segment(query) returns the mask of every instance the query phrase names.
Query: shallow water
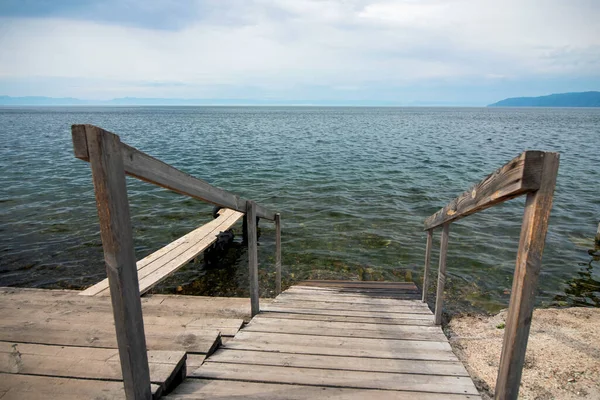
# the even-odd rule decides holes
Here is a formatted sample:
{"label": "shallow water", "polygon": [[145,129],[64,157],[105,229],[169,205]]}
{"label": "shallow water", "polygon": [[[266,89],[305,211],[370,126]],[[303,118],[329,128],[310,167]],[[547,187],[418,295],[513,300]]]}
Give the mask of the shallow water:
{"label": "shallow water", "polygon": [[[72,155],[70,124],[93,123],[120,135],[122,141],[213,184],[252,199],[282,213],[284,284],[306,278],[385,279],[389,280],[420,279],[425,248],[424,219],[472,185],[526,149],[561,152],[561,163],[540,282],[539,302],[544,305],[568,302],[574,298],[567,291],[583,272],[596,284],[600,279],[600,267],[589,255],[600,214],[600,187],[597,174],[600,157],[600,109],[395,108],[246,107],[65,107],[57,108],[0,108],[0,286],[84,287],[104,278],[102,253],[89,166]],[[508,302],[524,202],[518,199],[461,220],[451,227],[448,259],[450,307],[466,307],[494,311]],[[137,257],[144,256],[210,219],[211,206],[133,179],[128,179]],[[159,287],[158,291],[219,295],[247,295],[246,249],[237,245],[227,254],[220,267],[205,267],[201,261],[189,265]],[[259,252],[261,289],[265,297],[273,293],[274,227],[262,220]],[[436,266],[438,254],[434,250],[432,261]],[[597,296],[599,288],[592,287],[592,295]],[[433,245],[439,244],[439,232]]]}

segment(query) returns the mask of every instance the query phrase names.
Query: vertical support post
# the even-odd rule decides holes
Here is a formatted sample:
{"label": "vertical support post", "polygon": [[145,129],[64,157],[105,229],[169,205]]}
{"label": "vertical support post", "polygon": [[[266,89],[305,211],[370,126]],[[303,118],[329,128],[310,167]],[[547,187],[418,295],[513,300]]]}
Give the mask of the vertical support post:
{"label": "vertical support post", "polygon": [[596,248],[600,248],[600,221],[598,224],[597,232],[595,236],[595,246]]}
{"label": "vertical support post", "polygon": [[534,305],[536,288],[541,267],[541,263],[556,180],[559,162],[559,153],[547,153],[543,155],[543,162],[540,187],[536,192],[528,193],[525,208],[509,306],[495,394],[495,399],[508,400],[517,399],[525,356]]}
{"label": "vertical support post", "polygon": [[431,251],[433,236],[433,229],[429,229],[427,232],[427,238],[425,256],[425,262],[423,279],[422,290],[422,302],[425,303],[427,302],[427,291],[429,283],[429,269],[430,265]]}
{"label": "vertical support post", "polygon": [[437,290],[435,308],[435,313],[434,322],[436,325],[440,325],[442,320],[443,296],[446,277],[446,257],[448,244],[449,234],[449,227],[450,223],[448,222],[443,224],[440,245],[439,265],[438,278]]}
{"label": "vertical support post", "polygon": [[107,275],[109,284],[126,399],[152,399],[149,370],[135,255],[134,250],[129,205],[127,196],[125,174],[118,136],[88,124],[84,127],[75,125],[72,129],[74,145],[79,147],[83,141],[87,142],[87,149],[91,166]]}
{"label": "vertical support post", "polygon": [[257,239],[256,206],[255,202],[249,200],[246,204],[246,209],[248,240],[249,283],[250,284],[251,312],[252,317],[259,313],[259,298],[258,275],[258,262]]}
{"label": "vertical support post", "polygon": [[281,224],[280,213],[275,213],[275,235],[276,233],[275,242],[276,252],[275,257],[276,279],[276,293],[278,296],[281,292],[282,277],[281,254]]}

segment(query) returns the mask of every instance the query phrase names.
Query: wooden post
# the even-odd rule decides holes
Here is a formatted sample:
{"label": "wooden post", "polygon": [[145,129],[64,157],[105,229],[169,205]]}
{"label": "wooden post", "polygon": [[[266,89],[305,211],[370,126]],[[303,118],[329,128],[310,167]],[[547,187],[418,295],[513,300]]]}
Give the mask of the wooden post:
{"label": "wooden post", "polygon": [[508,400],[517,399],[525,356],[533,310],[537,283],[540,271],[543,252],[559,162],[559,155],[555,153],[544,153],[540,187],[537,191],[528,193],[525,208],[509,306],[495,394],[495,399]]}
{"label": "wooden post", "polygon": [[73,139],[76,152],[81,149],[81,142],[86,140],[95,191],[106,268],[109,284],[126,399],[152,399],[146,344],[138,280],[124,170],[119,137],[94,126],[86,125],[85,129],[81,125],[73,127]]}
{"label": "wooden post", "polygon": [[595,238],[595,246],[596,248],[600,247],[600,221],[598,224],[597,232]]}
{"label": "wooden post", "polygon": [[439,265],[438,278],[437,290],[435,308],[435,316],[434,321],[436,325],[440,325],[442,320],[443,297],[444,289],[446,278],[446,256],[448,244],[449,234],[449,228],[450,222],[448,222],[443,224],[440,245]]}
{"label": "wooden post", "polygon": [[247,219],[248,251],[249,275],[251,306],[251,311],[252,317],[259,313],[259,298],[258,275],[258,263],[257,240],[256,211],[256,202],[248,200],[247,203],[247,210],[246,215]]}
{"label": "wooden post", "polygon": [[275,232],[276,236],[275,240],[276,250],[275,258],[276,278],[276,293],[278,296],[281,292],[282,277],[281,254],[281,223],[280,214],[276,212],[275,217]]}
{"label": "wooden post", "polygon": [[422,302],[426,303],[427,299],[427,290],[429,282],[428,283],[429,275],[428,277],[430,263],[431,251],[433,235],[433,229],[427,230],[427,238],[425,256],[425,262],[423,279],[422,290]]}

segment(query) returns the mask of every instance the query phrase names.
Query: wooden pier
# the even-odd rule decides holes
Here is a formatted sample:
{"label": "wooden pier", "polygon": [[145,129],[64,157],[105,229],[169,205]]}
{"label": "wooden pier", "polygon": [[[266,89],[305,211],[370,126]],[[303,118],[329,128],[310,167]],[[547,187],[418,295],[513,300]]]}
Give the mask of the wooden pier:
{"label": "wooden pier", "polygon": [[[92,125],[73,125],[72,131],[75,156],[91,164],[107,275],[107,279],[82,292],[0,288],[0,399],[82,398],[144,400],[164,396],[168,399],[366,399],[474,399],[480,396],[463,365],[457,360],[441,328],[450,226],[459,219],[519,196],[527,196],[495,395],[495,399],[517,399],[558,167],[558,153],[525,151],[424,221],[427,237],[422,292],[411,282],[304,281],[282,292],[281,214],[188,175],[121,142],[119,136]],[[222,208],[217,218],[143,259],[136,262],[125,179],[126,174]],[[180,296],[140,296],[209,247],[220,231],[228,229],[244,216],[246,230],[250,300]],[[273,300],[259,299],[257,226],[259,218],[275,223],[275,285],[278,296]],[[437,286],[434,313],[427,306],[433,234],[440,227],[441,233]]]}

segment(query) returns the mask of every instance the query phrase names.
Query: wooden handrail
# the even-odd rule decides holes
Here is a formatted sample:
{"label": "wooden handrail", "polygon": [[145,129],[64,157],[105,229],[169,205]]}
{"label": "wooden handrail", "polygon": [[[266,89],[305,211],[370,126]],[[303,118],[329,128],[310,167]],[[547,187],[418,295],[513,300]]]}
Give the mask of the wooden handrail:
{"label": "wooden handrail", "polygon": [[281,289],[281,231],[279,214],[257,205],[254,201],[242,199],[238,196],[200,180],[121,142],[119,136],[92,125],[72,125],[72,135],[75,157],[89,162],[92,170],[105,262],[109,285],[126,398],[130,400],[146,400],[151,398],[149,370],[140,297],[140,290],[136,264],[125,176],[128,175],[213,204],[245,213],[248,221],[248,249],[251,307],[253,317],[260,311],[259,305],[257,237],[257,217],[274,221],[276,226],[276,288]]}
{"label": "wooden handrail", "polygon": [[459,219],[490,207],[496,204],[516,197],[528,192],[537,190],[540,186],[543,162],[544,152],[538,151],[525,151],[448,204],[437,212],[426,219],[424,230],[432,229],[442,225],[447,222],[453,222]]}
{"label": "wooden handrail", "polygon": [[[126,174],[185,195],[223,207],[245,213],[247,208],[247,200],[225,190],[215,187],[204,181],[189,175],[155,158],[132,147],[120,142],[120,149]],[[92,125],[72,125],[72,132],[75,157],[85,161],[89,161],[89,154],[87,142],[86,131],[95,134],[114,134]],[[258,217],[274,221],[276,213],[257,204],[256,208]]]}
{"label": "wooden handrail", "polygon": [[443,227],[440,250],[439,270],[434,323],[440,325],[442,317],[443,295],[446,276],[446,257],[449,235],[449,224],[461,218],[523,194],[527,195],[509,307],[506,321],[504,338],[496,386],[495,399],[510,400],[517,399],[535,299],[535,295],[552,203],[559,163],[559,153],[535,151],[526,151],[499,169],[430,217],[425,220],[425,229],[428,234],[427,238],[423,292],[422,301],[426,301],[427,285],[433,230],[439,226]]}

